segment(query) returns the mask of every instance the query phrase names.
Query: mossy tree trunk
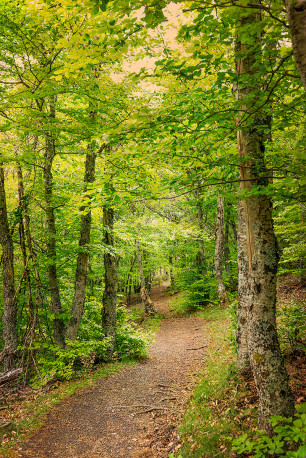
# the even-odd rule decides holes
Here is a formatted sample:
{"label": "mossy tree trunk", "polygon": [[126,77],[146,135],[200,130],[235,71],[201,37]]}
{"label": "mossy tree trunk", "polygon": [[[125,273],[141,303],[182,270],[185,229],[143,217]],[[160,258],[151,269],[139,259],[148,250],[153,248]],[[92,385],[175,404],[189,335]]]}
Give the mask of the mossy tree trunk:
{"label": "mossy tree trunk", "polygon": [[271,424],[268,419],[273,415],[278,415],[289,417],[294,413],[293,397],[289,386],[289,382],[277,336],[275,311],[276,297],[276,276],[278,264],[278,254],[272,219],[272,205],[267,193],[255,193],[254,187],[260,186],[263,191],[268,184],[268,174],[265,164],[264,149],[264,128],[266,115],[260,113],[256,105],[260,97],[260,83],[257,76],[255,85],[255,75],[261,60],[260,44],[261,28],[261,20],[260,15],[249,8],[245,10],[241,8],[237,13],[237,35],[236,50],[237,74],[239,78],[238,99],[241,103],[241,111],[238,123],[238,148],[240,160],[241,191],[246,194],[242,201],[243,209],[241,216],[245,218],[248,279],[247,307],[248,329],[248,350],[251,365],[259,395],[259,428],[271,434]]}

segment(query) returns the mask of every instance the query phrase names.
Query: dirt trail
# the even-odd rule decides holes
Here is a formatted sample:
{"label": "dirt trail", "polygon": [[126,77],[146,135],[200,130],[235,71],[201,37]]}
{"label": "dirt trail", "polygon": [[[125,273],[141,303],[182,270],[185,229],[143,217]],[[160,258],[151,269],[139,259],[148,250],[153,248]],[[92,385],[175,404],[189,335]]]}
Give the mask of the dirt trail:
{"label": "dirt trail", "polygon": [[157,309],[166,316],[154,341],[149,350],[149,358],[141,364],[123,369],[119,372],[101,380],[93,387],[83,390],[62,403],[58,409],[49,414],[43,427],[19,449],[19,457],[59,457],[63,458],[80,457],[126,458],[131,457],[166,457],[180,445],[176,427],[186,401],[195,382],[194,372],[200,368],[204,352],[203,334],[202,329],[204,323],[195,317],[173,318],[169,315],[168,299],[164,288],[157,288],[153,291],[152,298]]}

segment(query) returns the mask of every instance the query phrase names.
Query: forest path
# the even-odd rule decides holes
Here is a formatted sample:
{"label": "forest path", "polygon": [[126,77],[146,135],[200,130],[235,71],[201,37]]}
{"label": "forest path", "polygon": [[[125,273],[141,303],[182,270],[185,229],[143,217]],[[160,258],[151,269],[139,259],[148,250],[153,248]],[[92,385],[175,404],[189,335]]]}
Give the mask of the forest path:
{"label": "forest path", "polygon": [[168,310],[171,300],[167,295],[165,287],[153,288],[152,299],[157,310],[164,314],[165,318],[162,322],[154,342],[150,347],[148,359],[137,365],[127,367],[114,374],[99,380],[95,386],[83,389],[77,394],[64,401],[58,408],[49,414],[43,427],[34,434],[19,450],[19,457],[59,457],[63,458],[82,457],[124,458],[133,457],[168,457],[169,453],[179,448],[179,440],[176,427],[182,414],[183,407],[196,381],[195,371],[200,369],[204,354],[203,332],[204,322],[195,317],[173,318]]}

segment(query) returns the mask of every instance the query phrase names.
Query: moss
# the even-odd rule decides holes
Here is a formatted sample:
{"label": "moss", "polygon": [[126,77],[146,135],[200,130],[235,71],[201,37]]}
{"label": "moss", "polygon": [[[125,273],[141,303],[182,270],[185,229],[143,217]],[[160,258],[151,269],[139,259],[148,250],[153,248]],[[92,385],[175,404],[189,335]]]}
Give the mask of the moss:
{"label": "moss", "polygon": [[256,363],[257,364],[259,365],[263,363],[264,361],[265,363],[265,359],[266,359],[264,354],[256,353],[254,353],[253,358],[253,359]]}

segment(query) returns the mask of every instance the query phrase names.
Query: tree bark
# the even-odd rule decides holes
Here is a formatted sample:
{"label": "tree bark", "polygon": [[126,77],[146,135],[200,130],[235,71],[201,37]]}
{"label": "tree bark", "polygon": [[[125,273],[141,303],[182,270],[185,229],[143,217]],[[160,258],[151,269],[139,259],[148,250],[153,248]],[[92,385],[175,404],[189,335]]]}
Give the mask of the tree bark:
{"label": "tree bark", "polygon": [[[55,316],[53,321],[54,339],[57,345],[62,348],[65,346],[64,324],[63,320],[60,316],[62,312],[62,308],[57,273],[56,246],[56,230],[54,210],[53,199],[53,188],[52,163],[55,156],[55,142],[52,133],[46,131],[45,140],[44,166],[43,170],[45,193],[46,208],[47,228],[47,245],[48,267],[48,275],[51,299],[53,315]],[[55,100],[53,96],[50,101],[50,114],[49,114],[51,121],[55,119]]]}
{"label": "tree bark", "polygon": [[242,371],[250,367],[250,363],[248,349],[248,331],[247,327],[248,319],[248,310],[251,300],[250,291],[248,281],[248,274],[249,270],[248,261],[247,235],[246,230],[246,219],[243,201],[240,201],[238,205],[238,264],[238,297],[237,320],[237,331],[236,335],[237,351],[237,366],[240,371]]}
{"label": "tree bark", "polygon": [[215,244],[215,274],[217,279],[218,289],[218,294],[221,306],[228,302],[228,298],[226,290],[223,281],[223,260],[224,238],[224,197],[218,197],[217,202],[217,216]]}
{"label": "tree bark", "polygon": [[155,314],[156,312],[153,303],[147,290],[145,284],[145,280],[143,268],[142,257],[141,248],[139,239],[137,239],[136,242],[137,252],[137,256],[139,271],[140,280],[141,288],[140,290],[142,301],[144,308],[146,314]]}
{"label": "tree bark", "polygon": [[[245,216],[247,255],[248,285],[247,303],[248,315],[248,351],[254,377],[259,394],[259,427],[268,433],[272,432],[269,419],[273,414],[288,417],[293,416],[294,408],[293,398],[289,385],[288,377],[280,349],[277,335],[275,314],[276,292],[276,276],[278,264],[278,254],[273,226],[271,202],[267,194],[255,195],[252,191],[254,186],[259,186],[263,188],[268,185],[264,154],[264,132],[263,125],[265,116],[260,117],[260,113],[256,109],[256,101],[260,98],[259,86],[250,85],[249,81],[254,81],[254,75],[261,59],[260,44],[260,14],[242,10],[238,21],[238,36],[236,45],[237,59],[236,63],[237,73],[240,78],[237,97],[241,102],[241,113],[238,122],[240,129],[237,133],[240,164],[241,189],[249,193],[242,201]],[[242,117],[247,114],[248,120],[245,126]],[[246,37],[245,29],[249,29]],[[243,32],[239,35],[240,27]]]}
{"label": "tree bark", "polygon": [[107,359],[110,360],[114,351],[116,335],[115,329],[116,321],[116,312],[117,298],[118,282],[116,258],[113,251],[114,249],[114,238],[113,234],[114,220],[114,211],[111,207],[103,206],[103,213],[104,241],[106,247],[106,251],[104,255],[105,279],[105,287],[103,295],[103,304],[102,323],[104,335],[110,339],[110,345],[107,354]]}
{"label": "tree bark", "polygon": [[305,90],[306,92],[306,0],[285,0],[292,42],[293,49],[293,53],[297,67],[299,73]]}
{"label": "tree bark", "polygon": [[87,270],[89,258],[90,233],[91,227],[91,218],[90,197],[87,193],[88,189],[88,183],[93,183],[95,178],[95,169],[96,153],[92,152],[92,145],[90,145],[86,155],[84,181],[84,194],[88,199],[89,203],[89,207],[82,206],[80,210],[82,213],[81,218],[79,244],[75,277],[74,294],[71,310],[71,314],[72,316],[67,325],[66,332],[66,338],[72,341],[76,340],[79,327],[83,314],[86,292],[87,274]]}
{"label": "tree bark", "polygon": [[3,266],[3,284],[4,310],[2,318],[4,343],[4,348],[1,354],[1,359],[3,359],[5,372],[13,370],[16,368],[17,357],[15,353],[18,345],[17,320],[17,300],[15,292],[14,275],[14,256],[13,243],[9,226],[7,211],[5,187],[4,170],[2,165],[0,165],[0,242],[2,246]]}
{"label": "tree bark", "polygon": [[42,285],[40,277],[37,266],[36,257],[34,250],[33,245],[30,228],[30,219],[26,199],[24,193],[24,189],[22,169],[19,165],[17,168],[19,196],[22,208],[22,212],[24,220],[24,225],[25,235],[27,246],[32,263],[35,276],[36,292],[36,301],[35,305],[36,307],[35,314],[37,315],[38,308],[43,302],[41,290],[42,289]]}

